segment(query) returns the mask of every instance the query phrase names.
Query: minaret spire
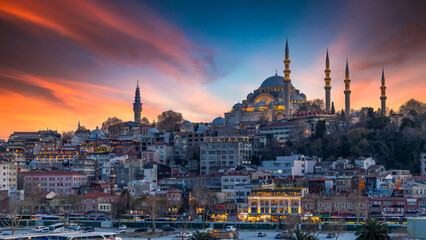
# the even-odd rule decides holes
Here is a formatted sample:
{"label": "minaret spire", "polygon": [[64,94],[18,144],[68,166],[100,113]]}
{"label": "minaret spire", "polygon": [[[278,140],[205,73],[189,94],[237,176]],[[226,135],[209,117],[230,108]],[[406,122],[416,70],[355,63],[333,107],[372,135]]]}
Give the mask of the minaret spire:
{"label": "minaret spire", "polygon": [[345,88],[344,92],[345,96],[345,112],[346,118],[347,120],[350,114],[350,93],[351,95],[350,84],[351,80],[349,78],[349,74],[348,59],[346,59],[346,63],[345,78],[344,82],[345,84]]}
{"label": "minaret spire", "polygon": [[385,79],[384,72],[384,68],[382,68],[381,86],[380,88],[381,90],[381,98],[380,96],[381,104],[381,111],[383,116],[386,116],[386,98],[387,100],[386,93]]}
{"label": "minaret spire", "polygon": [[328,49],[327,47],[326,59],[325,78],[324,77],[325,84],[325,88],[324,86],[325,92],[325,100],[326,114],[330,114],[331,109],[330,108],[330,93],[331,87],[330,83],[331,81],[330,74],[331,72],[329,64],[329,58]]}
{"label": "minaret spire", "polygon": [[291,71],[289,67],[290,61],[289,57],[289,53],[288,40],[286,36],[285,56],[284,64],[285,64],[284,76],[284,80],[285,106],[285,114],[287,118],[289,118],[291,114],[290,103],[290,97],[291,91],[290,87],[291,83],[290,75]]}
{"label": "minaret spire", "polygon": [[135,92],[135,96],[133,105],[134,117],[134,122],[139,123],[141,123],[141,119],[142,105],[141,101],[139,85],[137,79],[137,84]]}

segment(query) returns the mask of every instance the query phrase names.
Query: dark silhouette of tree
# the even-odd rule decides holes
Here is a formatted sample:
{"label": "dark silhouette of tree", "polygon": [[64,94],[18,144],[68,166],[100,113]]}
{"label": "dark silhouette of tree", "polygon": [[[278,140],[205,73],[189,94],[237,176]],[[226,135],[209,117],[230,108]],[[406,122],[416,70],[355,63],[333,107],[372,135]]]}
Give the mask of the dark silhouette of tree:
{"label": "dark silhouette of tree", "polygon": [[160,115],[158,115],[158,128],[163,130],[166,131],[173,131],[177,130],[178,125],[182,123],[184,121],[183,117],[181,113],[175,112],[173,110],[169,110],[164,112]]}
{"label": "dark silhouette of tree", "polygon": [[113,125],[120,123],[121,123],[124,121],[116,117],[109,117],[107,120],[102,123],[101,131],[102,130],[106,132],[108,132],[108,128]]}
{"label": "dark silhouette of tree", "polygon": [[334,102],[332,102],[331,107],[331,114],[335,114],[335,109]]}
{"label": "dark silhouette of tree", "polygon": [[74,133],[74,131],[63,131],[62,134],[62,140],[69,140],[73,137]]}
{"label": "dark silhouette of tree", "polygon": [[322,138],[323,138],[326,132],[326,125],[324,120],[321,120],[317,123],[314,137],[315,139]]}
{"label": "dark silhouette of tree", "polygon": [[141,119],[141,123],[148,125],[150,125],[150,123],[148,119],[149,118],[144,117]]}
{"label": "dark silhouette of tree", "polygon": [[411,99],[402,105],[401,105],[399,110],[401,114],[414,116],[423,115],[426,111],[426,104],[417,100],[413,99]]}

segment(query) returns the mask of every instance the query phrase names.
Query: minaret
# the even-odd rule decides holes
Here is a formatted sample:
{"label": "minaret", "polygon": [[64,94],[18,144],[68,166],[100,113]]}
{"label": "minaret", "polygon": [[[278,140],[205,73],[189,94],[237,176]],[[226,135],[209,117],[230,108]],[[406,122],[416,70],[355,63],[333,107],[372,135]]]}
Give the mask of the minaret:
{"label": "minaret", "polygon": [[135,93],[135,99],[133,104],[134,118],[134,122],[139,123],[141,123],[141,119],[142,105],[140,95],[140,91],[139,86],[137,81],[137,85]]}
{"label": "minaret", "polygon": [[387,100],[386,93],[385,79],[384,72],[384,68],[382,68],[382,72],[381,85],[380,90],[381,88],[381,98],[380,96],[381,104],[381,111],[383,116],[386,116],[386,98]]}
{"label": "minaret", "polygon": [[285,74],[284,80],[285,104],[285,114],[287,118],[290,118],[291,113],[290,110],[290,105],[291,107],[290,100],[290,95],[291,91],[290,87],[291,83],[290,74],[291,70],[289,68],[290,61],[289,58],[289,54],[288,41],[286,37],[285,57],[284,63],[285,65],[284,76]]}
{"label": "minaret", "polygon": [[345,114],[346,118],[348,118],[350,114],[350,93],[351,95],[350,84],[351,80],[349,78],[349,74],[348,59],[346,62],[345,81],[344,79],[345,87],[344,93],[345,95]]}
{"label": "minaret", "polygon": [[330,81],[331,81],[330,74],[331,71],[329,65],[329,59],[328,50],[327,48],[326,59],[326,60],[325,79],[324,77],[325,84],[325,88],[324,86],[325,92],[325,100],[326,114],[330,114],[331,109],[330,108],[330,92],[331,88]]}

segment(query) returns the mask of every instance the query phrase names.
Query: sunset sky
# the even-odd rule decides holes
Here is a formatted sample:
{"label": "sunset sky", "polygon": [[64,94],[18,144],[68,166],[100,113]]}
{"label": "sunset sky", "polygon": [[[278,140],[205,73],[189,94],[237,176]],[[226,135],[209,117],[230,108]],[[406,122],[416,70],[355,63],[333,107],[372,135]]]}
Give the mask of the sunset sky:
{"label": "sunset sky", "polygon": [[42,129],[75,130],[80,119],[82,125],[94,129],[110,116],[116,116],[126,121],[133,120],[132,102],[137,79],[140,85],[143,107],[142,115],[151,121],[164,110],[172,109],[182,113],[189,121],[209,121],[229,110],[233,104],[246,98],[248,93],[258,88],[264,79],[275,74],[276,69],[283,76],[284,43],[287,35],[289,40],[292,84],[306,94],[308,99],[324,98],[324,83],[325,51],[329,49],[331,71],[332,99],[339,111],[344,105],[343,83],[345,59],[349,60],[352,95],[351,102],[354,109],[364,106],[379,107],[381,68],[385,68],[388,102],[388,107],[395,109],[412,97],[425,102],[426,65],[426,1],[228,1],[178,1],[174,0],[130,1],[28,1],[2,0],[0,6],[0,139],[6,139],[14,131],[36,131]]}

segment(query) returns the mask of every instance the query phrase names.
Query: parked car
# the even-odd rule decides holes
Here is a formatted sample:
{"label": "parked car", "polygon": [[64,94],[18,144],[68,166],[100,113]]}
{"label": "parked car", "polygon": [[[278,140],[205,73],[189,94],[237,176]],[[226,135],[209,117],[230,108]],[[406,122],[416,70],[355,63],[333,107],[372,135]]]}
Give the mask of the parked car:
{"label": "parked car", "polygon": [[166,232],[174,232],[175,230],[175,228],[171,227],[167,227],[163,228],[163,231]]}
{"label": "parked car", "polygon": [[264,232],[259,232],[258,235],[258,237],[266,237],[266,233]]}
{"label": "parked car", "polygon": [[36,226],[34,229],[35,232],[41,232],[44,227],[42,226]]}
{"label": "parked car", "polygon": [[78,231],[82,229],[79,225],[72,225],[67,228],[75,231]]}
{"label": "parked car", "polygon": [[121,225],[120,227],[119,225],[119,230],[123,230],[127,229],[127,226],[125,225]]}
{"label": "parked car", "polygon": [[328,233],[327,236],[327,238],[334,238],[335,236],[335,234],[333,233]]}
{"label": "parked car", "polygon": [[290,234],[286,233],[280,233],[276,235],[275,238],[276,239],[286,239],[290,238]]}
{"label": "parked car", "polygon": [[41,230],[42,233],[46,233],[49,232],[49,227],[43,227]]}
{"label": "parked car", "polygon": [[135,232],[146,232],[149,230],[147,228],[143,227],[135,229]]}
{"label": "parked car", "polygon": [[115,233],[119,234],[126,233],[126,230],[122,230],[118,229],[114,231],[116,232]]}
{"label": "parked car", "polygon": [[95,230],[96,229],[92,226],[87,226],[80,229],[84,232],[94,232]]}
{"label": "parked car", "polygon": [[170,225],[163,225],[162,224],[161,229],[165,230],[163,229],[170,227]]}
{"label": "parked car", "polygon": [[234,226],[227,226],[226,229],[227,232],[232,232],[236,231],[236,227]]}

